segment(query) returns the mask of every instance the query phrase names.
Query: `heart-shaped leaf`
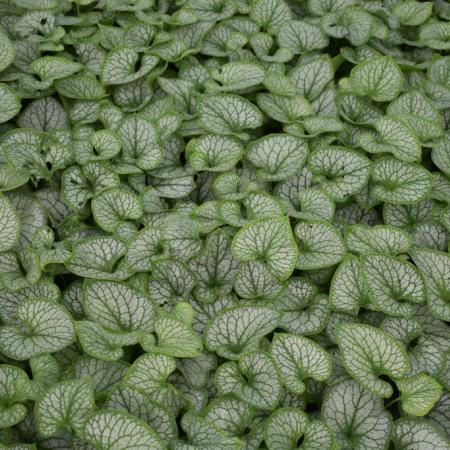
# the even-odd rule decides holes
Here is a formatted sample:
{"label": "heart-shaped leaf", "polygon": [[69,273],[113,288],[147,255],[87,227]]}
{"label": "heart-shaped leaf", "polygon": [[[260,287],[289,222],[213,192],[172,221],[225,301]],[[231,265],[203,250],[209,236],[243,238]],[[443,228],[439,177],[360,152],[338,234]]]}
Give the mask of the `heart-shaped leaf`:
{"label": "heart-shaped leaf", "polygon": [[162,159],[163,151],[158,136],[156,128],[146,115],[138,114],[134,114],[127,117],[120,125],[118,131],[122,144],[122,156],[125,163],[134,165],[140,169],[145,170],[151,170],[158,166]]}
{"label": "heart-shaped leaf", "polygon": [[359,259],[350,255],[344,258],[336,270],[332,279],[330,287],[330,302],[333,309],[339,311],[354,315],[358,313],[360,307],[364,306],[368,300],[368,295],[367,288],[363,279]]}
{"label": "heart-shaped leaf", "polygon": [[364,61],[353,68],[350,75],[350,79],[352,86],[356,93],[368,96],[373,100],[379,102],[391,101],[399,95],[403,82],[403,76],[400,69],[391,56],[383,56]]}
{"label": "heart-shaped leaf", "polygon": [[361,261],[361,269],[365,284],[369,291],[370,299],[374,309],[382,311],[390,315],[402,316],[409,315],[412,311],[412,304],[403,302],[420,303],[425,302],[426,298],[424,281],[422,275],[416,267],[400,258],[386,255],[365,255]]}
{"label": "heart-shaped leaf", "polygon": [[279,279],[286,279],[292,272],[296,262],[298,251],[289,222],[287,218],[268,218],[251,223],[238,231],[233,239],[232,246],[232,253],[238,260],[243,261],[262,260],[273,275]]}
{"label": "heart-shaped leaf", "polygon": [[354,323],[348,323],[335,326],[336,337],[342,356],[343,362],[349,374],[375,395],[385,398],[391,397],[393,391],[392,386],[387,382],[378,378],[380,374],[399,379],[409,371],[409,362],[403,345],[390,335],[372,326]]}
{"label": "heart-shaped leaf", "polygon": [[219,448],[225,450],[236,450],[241,447],[241,443],[239,439],[230,435],[214,425],[212,422],[194,414],[193,412],[188,412],[181,418],[181,426],[188,438],[188,443],[181,441],[175,442],[173,446],[174,450],[186,450],[189,448]]}
{"label": "heart-shaped leaf", "polygon": [[237,362],[228,362],[223,364],[217,369],[215,377],[216,387],[221,395],[231,394],[235,395],[252,406],[259,409],[273,409],[279,400],[281,392],[281,382],[278,370],[273,359],[265,353],[260,351],[255,351],[243,354]]}
{"label": "heart-shaped leaf", "polygon": [[[137,51],[131,47],[125,46],[118,46],[110,51],[104,58],[101,69],[101,77],[104,84],[111,85],[118,85],[131,82],[147,74],[154,69],[159,60],[156,56],[150,55],[145,55],[141,57]],[[138,71],[135,71],[135,67],[140,58],[140,67]]]}
{"label": "heart-shaped leaf", "polygon": [[65,170],[62,176],[62,195],[67,205],[76,210],[82,209],[86,204],[87,201],[106,189],[119,186],[120,182],[118,175],[114,172],[112,168],[100,162],[92,162],[86,164],[81,168],[77,166],[73,166]]}
{"label": "heart-shaped leaf", "polygon": [[0,194],[0,251],[6,251],[11,249],[16,243],[19,237],[20,233],[20,220],[18,215],[14,207],[8,199],[2,194]]}
{"label": "heart-shaped leaf", "polygon": [[52,301],[41,299],[30,299],[20,303],[17,308],[16,313],[17,318],[21,323],[18,325],[4,325],[0,327],[0,349],[3,353],[11,358],[18,360],[26,360],[33,356],[45,353],[52,353],[63,349],[71,344],[75,341],[75,331],[73,322],[71,316],[64,307]]}
{"label": "heart-shaped leaf", "polygon": [[199,138],[191,140],[186,147],[186,155],[190,166],[197,171],[202,171],[221,172],[232,169],[241,158],[243,153],[243,147],[237,139],[230,136],[208,135],[204,135]]}
{"label": "heart-shaped leaf", "polygon": [[321,55],[316,57],[299,62],[288,74],[297,91],[297,93],[305,97],[310,102],[317,98],[321,94],[325,87],[333,78],[334,74],[334,70],[331,59],[326,55]]}
{"label": "heart-shaped leaf", "polygon": [[142,204],[137,196],[125,189],[118,187],[106,190],[102,192],[92,200],[92,210],[96,221],[100,227],[109,232],[113,232],[116,228],[127,220],[138,220],[143,214]]}
{"label": "heart-shaped leaf", "polygon": [[299,248],[299,254],[296,267],[303,270],[322,268],[332,266],[340,262],[345,253],[345,246],[341,235],[338,229],[332,225],[324,221],[306,221],[297,223],[294,231]]}
{"label": "heart-shaped leaf", "polygon": [[83,378],[60,382],[51,387],[45,393],[37,402],[35,407],[35,411],[39,433],[44,437],[55,436],[59,431],[66,430],[73,430],[78,432],[82,430],[87,416],[93,411],[95,406],[93,389],[89,379]]}
{"label": "heart-shaped leaf", "polygon": [[127,265],[137,272],[148,272],[153,266],[153,262],[167,255],[167,247],[163,241],[163,235],[162,230],[158,227],[149,226],[141,230],[134,236],[130,240],[127,247],[126,258]]}
{"label": "heart-shaped leaf", "polygon": [[283,407],[274,412],[267,420],[264,427],[264,439],[267,446],[270,450],[287,450],[297,447],[299,440],[305,448],[318,448],[326,450],[332,450],[335,445],[333,435],[331,430],[324,422],[317,420],[310,421],[304,411],[291,407]]}
{"label": "heart-shaped leaf", "polygon": [[27,400],[33,398],[31,385],[30,381],[26,373],[21,369],[12,365],[2,364],[0,367],[0,398],[2,404],[0,408],[0,428],[7,428],[15,425],[24,419],[27,413],[27,408],[23,403]]}
{"label": "heart-shaped leaf", "polygon": [[347,200],[349,196],[355,194],[360,191],[367,182],[369,175],[370,161],[363,155],[347,148],[335,146],[330,146],[317,149],[311,153],[308,163],[308,167],[313,172],[314,177],[328,196],[334,200],[340,202]]}
{"label": "heart-shaped leaf", "polygon": [[163,396],[163,390],[169,389],[167,378],[176,368],[175,360],[170,356],[147,353],[137,358],[127,372],[123,382],[132,386],[136,385],[146,393],[151,394],[160,389]]}
{"label": "heart-shaped leaf", "polygon": [[280,47],[288,49],[294,54],[306,54],[323,48],[328,45],[329,41],[326,35],[324,34],[319,26],[300,20],[292,20],[284,23],[277,36],[277,41]]}
{"label": "heart-shaped leaf", "polygon": [[283,123],[291,123],[301,119],[302,117],[312,115],[313,111],[309,102],[301,95],[288,96],[266,93],[257,94],[257,101],[258,105],[267,115],[276,120]]}
{"label": "heart-shaped leaf", "polygon": [[385,202],[403,204],[416,203],[425,198],[430,192],[433,186],[433,179],[431,175],[423,166],[413,163],[409,163],[403,162],[394,158],[380,158],[375,161],[372,172],[371,177],[374,183],[373,194],[376,198]]}
{"label": "heart-shaped leaf", "polygon": [[396,384],[401,394],[402,408],[407,414],[415,416],[423,416],[427,414],[438,400],[442,392],[442,387],[435,379],[425,374],[419,374],[415,376],[396,380]]}
{"label": "heart-shaped leaf", "polygon": [[95,413],[88,418],[83,431],[83,436],[86,441],[96,448],[104,450],[115,448],[151,448],[157,450],[163,450],[165,446],[159,437],[151,427],[141,420],[127,413],[113,410],[104,410]]}
{"label": "heart-shaped leaf", "polygon": [[345,380],[329,389],[322,404],[321,417],[335,433],[338,442],[344,447],[351,447],[357,449],[379,449],[387,447],[391,433],[392,423],[392,418],[384,409],[382,401],[353,380]]}
{"label": "heart-shaped leaf", "polygon": [[234,277],[238,266],[238,262],[233,256],[231,252],[231,241],[227,234],[220,231],[218,231],[209,235],[206,240],[204,252],[197,258],[192,261],[191,266],[197,275],[197,283],[194,289],[195,296],[198,300],[207,301],[212,301],[219,296],[229,294],[232,289]]}
{"label": "heart-shaped leaf", "polygon": [[173,258],[157,260],[152,266],[152,276],[148,284],[150,296],[159,304],[166,304],[164,303],[174,304],[181,301],[187,300],[196,282],[194,275],[183,262]]}
{"label": "heart-shaped leaf", "polygon": [[121,331],[153,331],[156,313],[156,309],[154,304],[150,297],[134,289],[123,283],[108,281],[92,281],[90,282],[85,282],[83,290],[83,307],[88,318],[112,330]]}
{"label": "heart-shaped leaf", "polygon": [[258,299],[262,300],[276,298],[284,290],[284,284],[278,280],[268,271],[267,267],[263,262],[257,261],[249,261],[247,262],[241,263],[234,279],[234,288],[236,292],[240,297],[248,299]]}
{"label": "heart-shaped leaf", "polygon": [[16,92],[11,89],[7,84],[1,83],[0,86],[0,123],[4,123],[11,119],[19,112],[21,108],[21,104]]}
{"label": "heart-shaped leaf", "polygon": [[360,146],[369,153],[390,153],[400,160],[408,162],[412,162],[420,160],[421,156],[421,147],[419,139],[409,127],[397,119],[389,117],[384,117],[376,120],[374,124],[377,132],[377,136],[370,133],[364,133],[360,136],[359,141]]}
{"label": "heart-shaped leaf", "polygon": [[253,3],[249,12],[250,17],[254,20],[257,25],[271,33],[275,33],[282,27],[284,23],[292,17],[292,13],[287,4],[280,0],[258,0]]}
{"label": "heart-shaped leaf", "polygon": [[447,321],[450,317],[450,305],[449,301],[450,283],[450,278],[449,274],[450,270],[450,254],[430,249],[415,249],[410,252],[414,262],[419,268],[425,278],[428,307],[435,316]]}
{"label": "heart-shaped leaf", "polygon": [[209,322],[205,331],[207,348],[218,353],[220,355],[229,359],[238,359],[241,354],[258,348],[260,339],[271,332],[277,327],[280,317],[280,313],[274,309],[266,306],[238,306],[229,308],[222,311],[215,315]]}
{"label": "heart-shaped leaf", "polygon": [[435,106],[420,90],[410,90],[400,96],[389,104],[386,112],[388,115],[399,119],[416,132],[422,142],[438,137],[442,134],[442,130],[439,118],[439,113]]}
{"label": "heart-shaped leaf", "polygon": [[271,134],[252,142],[247,148],[246,157],[257,169],[257,175],[262,179],[266,181],[279,181],[290,177],[300,170],[305,162],[308,154],[308,147],[302,139],[292,136],[281,134]]}
{"label": "heart-shaped leaf", "polygon": [[75,323],[79,341],[85,353],[100,360],[111,361],[119,360],[123,355],[123,347],[129,345],[134,345],[140,340],[137,332],[125,332],[111,331],[98,323],[92,321],[84,320]]}
{"label": "heart-shaped leaf", "polygon": [[287,284],[287,287],[275,301],[278,308],[283,312],[280,327],[290,332],[305,335],[314,335],[320,332],[326,326],[330,313],[330,308],[327,296],[318,294],[318,289],[312,281],[303,278],[291,277]]}
{"label": "heart-shaped leaf", "polygon": [[302,394],[305,390],[305,385],[303,381],[308,378],[312,378],[316,380],[323,381],[329,378],[331,374],[331,361],[326,351],[319,345],[309,339],[299,335],[287,333],[275,334],[271,346],[271,353],[280,371],[283,382],[287,389],[295,393]]}
{"label": "heart-shaped leaf", "polygon": [[345,237],[345,242],[348,250],[354,253],[361,254],[377,253],[391,255],[395,255],[407,252],[412,244],[410,235],[404,229],[386,225],[376,225],[371,227],[367,225],[357,224],[346,228]]}
{"label": "heart-shaped leaf", "polygon": [[221,95],[211,95],[205,96],[200,99],[199,110],[199,123],[204,129],[213,133],[228,135],[238,135],[244,130],[258,128],[262,123],[262,115],[256,106],[244,98],[231,94],[223,94]]}
{"label": "heart-shaped leaf", "polygon": [[397,420],[394,424],[393,440],[396,446],[400,450],[405,450],[416,447],[420,449],[428,446],[434,450],[444,450],[448,448],[449,444],[449,440],[429,422],[423,419],[405,417]]}
{"label": "heart-shaped leaf", "polygon": [[72,257],[65,263],[70,271],[82,277],[93,278],[103,280],[123,280],[129,278],[132,274],[122,258],[125,254],[126,248],[122,241],[112,237],[102,236],[80,239],[72,246]]}
{"label": "heart-shaped leaf", "polygon": [[201,352],[203,347],[201,338],[193,331],[190,325],[184,321],[163,313],[155,320],[155,331],[157,338],[156,347],[152,351],[170,356],[177,357],[190,358],[198,356]]}
{"label": "heart-shaped leaf", "polygon": [[124,384],[120,384],[111,392],[105,404],[106,408],[124,411],[142,420],[155,430],[158,435],[166,444],[175,439],[177,435],[176,430],[176,424],[174,418],[166,408],[152,400],[149,395],[142,391],[141,389]]}
{"label": "heart-shaped leaf", "polygon": [[235,62],[230,62],[226,63],[217,70],[212,72],[212,77],[221,83],[220,90],[224,92],[228,92],[244,90],[262,83],[265,77],[265,71],[263,67],[258,64],[249,62],[237,61]]}

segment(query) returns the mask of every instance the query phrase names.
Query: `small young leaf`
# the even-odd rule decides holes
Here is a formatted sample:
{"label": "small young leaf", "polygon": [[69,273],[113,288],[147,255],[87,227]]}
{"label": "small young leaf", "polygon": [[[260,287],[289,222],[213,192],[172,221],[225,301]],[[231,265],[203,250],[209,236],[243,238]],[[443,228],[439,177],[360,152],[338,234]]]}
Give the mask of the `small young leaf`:
{"label": "small young leaf", "polygon": [[401,393],[402,407],[407,414],[415,416],[424,416],[429,412],[441,395],[442,391],[441,385],[433,378],[425,374],[420,374],[415,376],[396,380],[396,384]]}
{"label": "small young leaf", "polygon": [[152,350],[157,353],[161,353],[170,356],[181,358],[190,358],[199,356],[202,350],[202,339],[191,329],[190,325],[176,318],[166,314],[162,314],[155,320],[155,332],[157,336],[157,342],[156,347]]}

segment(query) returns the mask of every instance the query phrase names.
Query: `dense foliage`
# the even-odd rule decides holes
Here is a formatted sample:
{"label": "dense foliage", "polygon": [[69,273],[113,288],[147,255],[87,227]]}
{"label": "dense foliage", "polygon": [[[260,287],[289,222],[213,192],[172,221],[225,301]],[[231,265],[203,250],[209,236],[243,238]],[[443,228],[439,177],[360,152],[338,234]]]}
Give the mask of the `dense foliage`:
{"label": "dense foliage", "polygon": [[2,0],[0,7],[0,430],[0,449],[31,449],[310,450],[450,450],[450,56],[450,4],[445,1],[381,0]]}

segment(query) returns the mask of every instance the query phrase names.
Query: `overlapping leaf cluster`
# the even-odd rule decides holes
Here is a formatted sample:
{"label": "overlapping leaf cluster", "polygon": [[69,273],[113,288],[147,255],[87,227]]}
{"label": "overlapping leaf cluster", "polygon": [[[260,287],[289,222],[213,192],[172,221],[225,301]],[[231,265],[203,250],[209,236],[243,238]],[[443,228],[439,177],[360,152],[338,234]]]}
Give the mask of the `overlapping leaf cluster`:
{"label": "overlapping leaf cluster", "polygon": [[383,0],[4,0],[0,12],[0,449],[171,449],[176,450],[401,449],[450,449],[450,56],[450,5],[445,1]]}

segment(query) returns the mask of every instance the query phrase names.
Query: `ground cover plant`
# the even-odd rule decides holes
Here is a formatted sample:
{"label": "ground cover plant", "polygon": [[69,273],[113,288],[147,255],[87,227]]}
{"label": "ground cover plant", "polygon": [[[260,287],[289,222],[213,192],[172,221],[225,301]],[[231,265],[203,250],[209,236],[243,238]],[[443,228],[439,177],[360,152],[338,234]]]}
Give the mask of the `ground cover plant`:
{"label": "ground cover plant", "polygon": [[383,0],[2,0],[0,12],[0,449],[309,450],[449,450],[450,444],[450,4],[445,1]]}

